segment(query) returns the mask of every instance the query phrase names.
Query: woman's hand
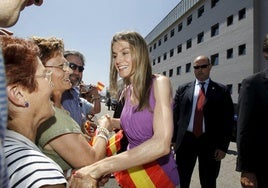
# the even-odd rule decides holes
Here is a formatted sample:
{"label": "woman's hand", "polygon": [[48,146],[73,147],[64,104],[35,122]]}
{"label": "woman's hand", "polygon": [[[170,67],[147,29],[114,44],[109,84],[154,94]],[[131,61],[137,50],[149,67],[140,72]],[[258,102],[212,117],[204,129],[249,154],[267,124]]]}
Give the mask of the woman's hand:
{"label": "woman's hand", "polygon": [[104,115],[100,118],[98,119],[98,123],[100,127],[104,127],[105,128],[111,132],[113,130],[112,121],[112,117],[109,117],[111,116],[107,114],[105,115]]}
{"label": "woman's hand", "polygon": [[108,180],[108,175],[101,178],[101,174],[98,174],[100,169],[98,166],[90,165],[91,166],[86,166],[80,169],[75,171],[72,175],[69,181],[69,187],[72,188],[98,188],[100,184],[101,185],[104,185]]}
{"label": "woman's hand", "polygon": [[79,177],[75,177],[73,174],[69,181],[69,188],[98,188],[98,184],[97,180],[94,179],[90,176]]}

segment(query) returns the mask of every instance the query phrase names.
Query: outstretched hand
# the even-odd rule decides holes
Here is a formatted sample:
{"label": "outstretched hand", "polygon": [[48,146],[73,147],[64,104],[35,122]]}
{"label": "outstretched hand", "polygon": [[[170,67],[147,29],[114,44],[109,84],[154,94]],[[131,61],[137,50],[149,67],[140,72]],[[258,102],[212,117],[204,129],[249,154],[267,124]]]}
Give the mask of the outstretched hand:
{"label": "outstretched hand", "polygon": [[69,188],[97,188],[99,187],[98,184],[97,180],[93,178],[90,176],[86,176],[86,178],[81,176],[78,175],[80,174],[75,174],[77,175],[72,175],[72,176],[69,181]]}
{"label": "outstretched hand", "polygon": [[100,118],[98,119],[98,123],[100,127],[104,127],[110,131],[114,130],[113,129],[112,123],[112,119],[109,114],[105,114],[107,115],[104,115]]}

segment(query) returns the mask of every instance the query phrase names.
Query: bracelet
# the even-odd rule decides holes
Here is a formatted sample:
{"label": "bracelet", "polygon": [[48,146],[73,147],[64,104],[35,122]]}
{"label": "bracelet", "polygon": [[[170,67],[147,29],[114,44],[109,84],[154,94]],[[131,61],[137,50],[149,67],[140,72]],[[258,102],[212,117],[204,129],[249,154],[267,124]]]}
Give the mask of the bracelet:
{"label": "bracelet", "polygon": [[97,128],[98,132],[98,135],[100,133],[104,133],[107,137],[108,139],[109,135],[109,130],[104,127],[99,127]]}
{"label": "bracelet", "polygon": [[69,179],[71,177],[72,169],[73,168],[71,168],[67,170],[66,175],[66,179]]}
{"label": "bracelet", "polygon": [[98,132],[97,137],[99,137],[105,139],[107,145],[108,141],[108,137],[105,135],[101,133],[103,132],[99,133]]}

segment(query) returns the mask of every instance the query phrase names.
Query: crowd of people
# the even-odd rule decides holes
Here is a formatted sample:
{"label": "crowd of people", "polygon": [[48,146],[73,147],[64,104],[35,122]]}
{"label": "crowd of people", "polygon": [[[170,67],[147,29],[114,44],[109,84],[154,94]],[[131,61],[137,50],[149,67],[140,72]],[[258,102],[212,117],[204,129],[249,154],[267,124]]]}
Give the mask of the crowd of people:
{"label": "crowd of people", "polygon": [[[25,39],[12,36],[12,32],[6,29],[0,29],[0,157],[0,187],[97,187],[106,183],[112,173],[121,188],[149,187],[190,188],[192,174],[197,160],[201,188],[216,188],[222,160],[226,155],[231,140],[234,121],[234,106],[229,89],[221,83],[213,81],[210,76],[213,66],[207,56],[201,54],[193,59],[194,80],[178,86],[173,98],[172,88],[169,78],[163,75],[153,73],[146,41],[140,34],[134,31],[124,31],[116,33],[111,39],[110,83],[109,87],[110,93],[119,93],[118,106],[113,117],[106,114],[100,117],[94,130],[94,143],[88,133],[87,126],[92,117],[101,112],[100,95],[96,86],[83,83],[83,75],[85,63],[85,56],[77,50],[65,50],[63,39],[52,37],[45,38],[37,36]],[[267,122],[268,96],[268,68],[243,80],[238,101],[237,147],[238,153],[236,170],[241,173],[241,187],[263,188],[268,187],[266,170],[268,166],[265,149],[268,145],[265,137],[268,132]],[[22,10],[26,7],[34,4],[38,6],[42,5],[43,0],[0,0],[0,26],[6,28],[16,23]],[[124,149],[112,156],[108,156],[106,150],[113,130],[124,130]],[[266,35],[263,46],[264,57],[268,60],[268,35]],[[123,89],[118,87],[118,76],[123,80]]]}

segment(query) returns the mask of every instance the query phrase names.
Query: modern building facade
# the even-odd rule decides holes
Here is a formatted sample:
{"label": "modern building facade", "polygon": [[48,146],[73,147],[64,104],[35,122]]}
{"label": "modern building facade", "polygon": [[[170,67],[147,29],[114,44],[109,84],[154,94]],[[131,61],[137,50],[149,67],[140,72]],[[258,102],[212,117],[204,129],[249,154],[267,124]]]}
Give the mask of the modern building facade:
{"label": "modern building facade", "polygon": [[173,96],[179,85],[194,80],[193,65],[193,60],[200,55],[204,55],[209,56],[213,65],[211,72],[211,77],[214,81],[223,83],[228,86],[232,94],[233,102],[237,103],[239,91],[243,78],[244,78],[268,67],[268,62],[265,62],[262,51],[263,40],[266,33],[268,33],[268,0],[181,0],[178,4],[145,38],[147,42],[152,62],[153,72],[163,74],[169,77],[173,87]]}

